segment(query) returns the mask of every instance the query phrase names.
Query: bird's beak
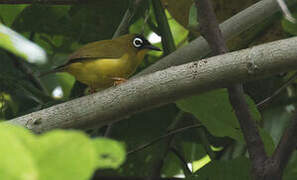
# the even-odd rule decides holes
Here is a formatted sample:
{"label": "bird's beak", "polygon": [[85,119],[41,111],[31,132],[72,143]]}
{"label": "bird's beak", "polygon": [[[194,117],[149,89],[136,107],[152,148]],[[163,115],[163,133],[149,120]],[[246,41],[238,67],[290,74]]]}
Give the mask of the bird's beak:
{"label": "bird's beak", "polygon": [[152,45],[148,45],[144,47],[151,50],[162,51],[161,49]]}

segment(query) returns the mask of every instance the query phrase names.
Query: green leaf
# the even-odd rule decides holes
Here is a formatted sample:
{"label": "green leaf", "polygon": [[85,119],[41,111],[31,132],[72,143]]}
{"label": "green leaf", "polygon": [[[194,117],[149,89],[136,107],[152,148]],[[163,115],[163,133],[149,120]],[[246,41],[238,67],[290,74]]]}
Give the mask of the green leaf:
{"label": "green leaf", "polygon": [[195,5],[196,4],[192,4],[192,5],[189,12],[189,19],[188,17],[189,21],[188,26],[191,30],[191,28],[196,28],[196,30],[199,24],[197,20],[197,9]]}
{"label": "green leaf", "polygon": [[184,111],[191,113],[201,121],[204,126],[215,136],[221,137],[225,137],[227,136],[242,142],[244,142],[238,123],[231,105],[230,105],[227,93],[225,89],[215,90],[216,91],[209,92],[196,96],[181,100],[176,103],[179,108]]}
{"label": "green leaf", "polygon": [[18,14],[23,11],[24,8],[28,6],[29,5],[5,5],[1,4],[0,9],[0,19],[4,22],[2,23],[6,25],[10,28],[13,23]]}
{"label": "green leaf", "polygon": [[93,139],[94,148],[95,146],[97,152],[97,156],[99,157],[97,164],[97,168],[101,168],[99,169],[106,168],[117,168],[124,162],[126,153],[122,144],[121,144],[116,141],[108,139],[102,138],[98,138],[94,140]]}
{"label": "green leaf", "polygon": [[250,164],[248,159],[244,157],[239,158],[227,161],[212,161],[195,173],[196,177],[191,179],[208,180],[232,180],[230,179],[239,180],[249,180],[251,179],[250,174]]}
{"label": "green leaf", "polygon": [[166,16],[167,14],[168,21],[173,37],[174,37],[174,41],[177,46],[181,43],[187,39],[188,34],[188,30],[186,29],[181,25],[173,18],[172,18],[170,14],[166,12]]}
{"label": "green leaf", "polygon": [[31,138],[30,132],[21,128],[9,126],[5,124],[0,124],[0,160],[1,158],[0,165],[0,179],[11,180],[38,180],[38,173],[36,165],[34,161],[33,154],[28,150],[24,144],[23,140],[27,140]]}
{"label": "green leaf", "polygon": [[35,154],[35,158],[37,159],[37,163],[42,180],[53,180],[51,179],[60,180],[70,179],[75,180],[81,180],[90,178],[96,166],[96,152],[94,148],[92,143],[85,134],[77,131],[68,131],[56,130],[47,133],[38,138],[38,144],[35,145],[35,149],[31,149]]}
{"label": "green leaf", "polygon": [[2,138],[0,142],[1,147],[0,150],[0,179],[17,180],[45,180],[49,179],[62,180],[66,179],[79,180],[89,179],[92,175],[96,168],[116,168],[124,162],[125,158],[125,152],[123,146],[116,141],[102,138],[92,140],[82,132],[77,131],[55,130],[44,134],[40,136],[32,135],[27,129],[2,123],[0,126],[0,138]]}
{"label": "green leaf", "polygon": [[259,128],[259,132],[264,144],[266,153],[269,155],[267,156],[271,156],[273,154],[275,147],[273,140],[271,136],[265,129],[261,128]]}
{"label": "green leaf", "polygon": [[[177,106],[183,111],[191,113],[200,120],[205,127],[215,136],[222,137],[230,137],[238,141],[244,142],[242,134],[236,117],[233,109],[229,102],[228,95],[226,89],[220,89],[213,91],[209,92],[196,96],[184,99],[176,102]],[[247,101],[254,119],[260,119],[260,114],[257,109],[253,101],[247,96],[246,97]]]}
{"label": "green leaf", "polygon": [[[281,23],[283,28],[286,32],[291,34],[293,35],[297,35],[297,24],[295,23],[293,23],[289,21],[285,18],[282,18]],[[297,18],[297,14],[296,12],[291,15],[296,19]]]}
{"label": "green leaf", "polygon": [[31,63],[35,63],[42,64],[46,62],[46,55],[44,51],[37,45],[24,38],[24,37],[12,30],[2,24],[0,24],[0,47],[1,47],[13,53],[14,54],[24,58],[25,59],[29,62]]}
{"label": "green leaf", "polygon": [[297,164],[297,152],[295,151],[291,154],[290,160],[284,171],[283,180],[295,180],[297,176],[297,168],[296,170]]}

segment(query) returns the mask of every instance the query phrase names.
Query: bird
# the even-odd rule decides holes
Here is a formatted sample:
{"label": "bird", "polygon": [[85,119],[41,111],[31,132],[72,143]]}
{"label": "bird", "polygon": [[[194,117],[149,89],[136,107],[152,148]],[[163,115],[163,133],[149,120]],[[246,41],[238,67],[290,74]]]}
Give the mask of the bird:
{"label": "bird", "polygon": [[132,75],[140,64],[149,50],[161,51],[161,49],[152,45],[142,34],[127,34],[110,40],[103,40],[89,43],[83,46],[70,55],[66,62],[63,65],[59,66],[52,70],[41,74],[40,76],[43,76],[47,74],[61,72],[66,72],[74,76],[76,80],[90,87],[90,92],[92,93],[116,85],[126,82],[128,77]]}

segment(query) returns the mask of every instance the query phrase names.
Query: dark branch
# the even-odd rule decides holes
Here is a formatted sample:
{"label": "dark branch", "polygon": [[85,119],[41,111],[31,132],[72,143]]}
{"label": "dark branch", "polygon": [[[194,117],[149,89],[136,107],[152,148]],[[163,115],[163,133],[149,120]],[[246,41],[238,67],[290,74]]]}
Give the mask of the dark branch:
{"label": "dark branch", "polygon": [[162,39],[162,43],[164,54],[167,55],[171,53],[176,50],[173,37],[167,19],[165,12],[160,0],[152,0],[152,4],[154,8],[154,11],[156,19],[158,25],[158,29],[160,32]]}
{"label": "dark branch", "polygon": [[[234,110],[241,127],[245,140],[247,144],[248,151],[252,162],[253,168],[253,175],[257,178],[258,171],[262,171],[263,164],[267,157],[265,151],[264,145],[259,134],[257,127],[251,116],[248,106],[245,99],[241,83],[228,88],[230,102]],[[205,38],[213,51],[215,55],[227,53],[228,51],[225,41],[219,28],[215,13],[209,0],[195,0],[195,2],[197,9],[198,23],[199,21],[201,35]]]}

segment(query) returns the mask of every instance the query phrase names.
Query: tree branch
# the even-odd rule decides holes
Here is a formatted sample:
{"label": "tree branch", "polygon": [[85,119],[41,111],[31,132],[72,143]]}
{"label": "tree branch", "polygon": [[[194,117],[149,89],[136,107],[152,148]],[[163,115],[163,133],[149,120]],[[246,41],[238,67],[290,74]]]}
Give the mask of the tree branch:
{"label": "tree branch", "polygon": [[[262,172],[263,165],[267,157],[263,143],[254,120],[253,120],[246,101],[244,95],[243,89],[241,84],[236,84],[228,88],[229,99],[242,130],[245,139],[252,164],[252,172],[254,177],[259,177],[258,173]],[[203,37],[207,40],[212,50],[215,55],[220,54],[228,53],[228,49],[218,25],[215,13],[211,4],[209,0],[195,0],[195,5],[196,3],[198,21],[200,26],[200,32]]]}
{"label": "tree branch", "polygon": [[297,44],[297,37],[274,42],[247,49],[209,58],[178,66],[173,67],[137,78],[132,79],[125,83],[94,94],[69,101],[61,104],[8,121],[6,123],[17,124],[28,128],[36,132],[41,132],[56,128],[91,128],[95,126],[102,126],[123,119],[136,113],[142,111],[173,102],[182,98],[217,88],[225,87],[232,84],[268,76],[296,69],[297,65],[297,52],[296,48]]}
{"label": "tree branch", "polygon": [[[229,40],[255,25],[261,22],[272,15],[280,10],[278,4],[275,0],[262,0],[246,9],[240,12],[227,20],[221,24],[220,23],[220,28],[225,39],[225,40]],[[137,77],[142,75],[147,74],[161,70],[171,66],[183,64],[192,61],[196,59],[200,59],[210,53],[210,49],[206,40],[202,37],[198,37],[198,38],[189,43],[188,45],[178,49],[178,50],[163,58],[154,64],[145,69],[136,75]],[[288,6],[290,6],[297,3],[297,1],[289,1]]]}

